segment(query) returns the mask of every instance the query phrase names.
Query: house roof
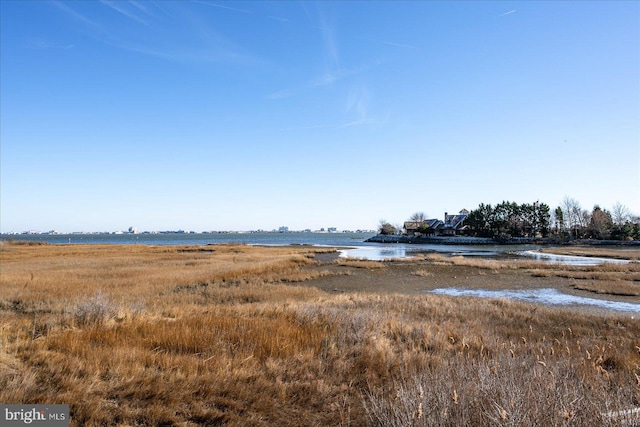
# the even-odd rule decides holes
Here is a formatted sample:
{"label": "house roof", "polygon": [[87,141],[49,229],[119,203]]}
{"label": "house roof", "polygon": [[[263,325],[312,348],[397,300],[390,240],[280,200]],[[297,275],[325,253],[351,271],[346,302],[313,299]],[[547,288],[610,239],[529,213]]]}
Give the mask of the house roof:
{"label": "house roof", "polygon": [[405,222],[404,223],[404,228],[408,230],[411,229],[418,229],[422,224],[422,222],[412,221],[407,221]]}
{"label": "house roof", "polygon": [[408,221],[404,222],[404,230],[418,230],[420,227],[425,225],[433,229],[460,229],[464,227],[463,224],[469,213],[466,209],[462,209],[458,215],[445,215],[444,221],[434,218],[421,221]]}
{"label": "house roof", "polygon": [[416,230],[420,228],[421,227],[425,226],[436,229],[442,222],[441,220],[437,219],[426,219],[428,220],[420,221],[408,221],[404,222],[404,228],[408,230]]}
{"label": "house roof", "polygon": [[461,227],[463,222],[467,218],[468,214],[460,214],[456,215],[446,215],[445,217],[444,228],[452,228],[457,229]]}

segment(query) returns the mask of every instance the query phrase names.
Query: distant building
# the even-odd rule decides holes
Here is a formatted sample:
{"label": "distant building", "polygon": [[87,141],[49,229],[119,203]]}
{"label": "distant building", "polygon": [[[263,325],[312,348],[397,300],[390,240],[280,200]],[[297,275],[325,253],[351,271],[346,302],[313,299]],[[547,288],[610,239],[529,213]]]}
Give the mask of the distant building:
{"label": "distant building", "polygon": [[437,219],[429,219],[421,221],[408,221],[404,223],[404,234],[411,236],[453,236],[463,234],[467,227],[464,222],[470,212],[463,208],[457,215],[449,215],[446,211],[444,217],[444,221]]}
{"label": "distant building", "polygon": [[283,233],[289,232],[289,228],[286,226],[281,226],[280,228],[279,226],[278,232]]}
{"label": "distant building", "polygon": [[470,212],[463,208],[457,215],[448,215],[445,211],[445,220],[443,225],[439,229],[439,235],[454,236],[460,234],[468,228],[468,227],[463,224],[469,213]]}
{"label": "distant building", "polygon": [[438,229],[444,224],[443,221],[436,219],[429,219],[421,221],[408,221],[404,223],[405,234],[410,236],[427,235],[433,235],[437,234]]}

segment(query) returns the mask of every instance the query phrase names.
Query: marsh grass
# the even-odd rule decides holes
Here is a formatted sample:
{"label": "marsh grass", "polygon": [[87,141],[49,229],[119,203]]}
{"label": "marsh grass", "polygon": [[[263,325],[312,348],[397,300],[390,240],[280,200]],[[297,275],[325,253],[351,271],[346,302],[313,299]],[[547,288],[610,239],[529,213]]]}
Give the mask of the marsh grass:
{"label": "marsh grass", "polygon": [[640,283],[628,281],[576,281],[572,286],[576,289],[589,291],[600,294],[604,294],[624,296],[640,296]]}
{"label": "marsh grass", "polygon": [[425,269],[420,269],[413,271],[411,274],[415,276],[426,277],[431,277],[435,276],[435,273],[432,272]]}
{"label": "marsh grass", "polygon": [[500,425],[620,425],[620,419],[605,414],[625,411],[640,405],[640,323],[628,316],[597,316],[515,302],[429,295],[326,294],[314,288],[290,285],[297,280],[311,280],[318,274],[330,274],[315,262],[313,248],[265,248],[230,245],[200,248],[56,246],[22,246],[3,247],[0,277],[0,402],[70,403],[73,426],[95,425],[380,426],[430,425],[453,426]]}
{"label": "marsh grass", "polygon": [[[525,270],[534,277],[558,277],[572,280],[572,286],[576,289],[589,291],[593,293],[627,296],[640,296],[640,262],[632,262],[625,264],[608,263],[591,266],[576,266],[530,260],[493,260],[466,258],[461,256],[449,257],[437,254],[432,254],[425,257],[426,265],[444,265],[472,267],[497,273],[502,270]],[[430,273],[426,267],[421,269],[422,273],[413,273],[417,275]]]}
{"label": "marsh grass", "polygon": [[346,267],[362,268],[367,269],[376,269],[385,268],[386,264],[382,261],[375,261],[363,259],[345,258],[341,258],[334,260],[335,264]]}

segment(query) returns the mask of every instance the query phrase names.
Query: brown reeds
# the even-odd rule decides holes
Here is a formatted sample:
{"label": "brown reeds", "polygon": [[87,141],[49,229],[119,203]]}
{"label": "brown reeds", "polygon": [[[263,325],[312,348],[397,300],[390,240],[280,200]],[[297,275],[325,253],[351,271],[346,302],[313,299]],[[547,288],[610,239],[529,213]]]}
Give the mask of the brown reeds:
{"label": "brown reeds", "polygon": [[[584,290],[600,294],[605,294],[627,296],[640,296],[640,262],[631,262],[627,264],[605,263],[599,265],[579,266],[530,260],[493,260],[469,258],[458,256],[451,257],[435,254],[431,254],[425,258],[427,265],[447,265],[472,267],[497,272],[501,270],[525,270],[534,277],[558,277],[572,280],[572,285],[575,289]],[[422,268],[421,273],[416,275],[428,275],[428,269]]]}
{"label": "brown reeds", "polygon": [[358,268],[371,269],[378,269],[383,268],[387,265],[382,261],[377,261],[362,259],[340,258],[334,261],[336,264],[341,266]]}
{"label": "brown reeds", "polygon": [[[633,425],[634,408],[640,405],[640,321],[627,315],[598,316],[514,302],[428,295],[325,294],[314,288],[289,284],[327,273],[337,265],[317,265],[312,248],[262,248],[238,245],[229,246],[162,248],[139,246],[4,246],[0,256],[0,401],[15,403],[69,403],[72,426],[97,425],[387,426],[564,425]],[[414,268],[429,276],[429,264]]]}

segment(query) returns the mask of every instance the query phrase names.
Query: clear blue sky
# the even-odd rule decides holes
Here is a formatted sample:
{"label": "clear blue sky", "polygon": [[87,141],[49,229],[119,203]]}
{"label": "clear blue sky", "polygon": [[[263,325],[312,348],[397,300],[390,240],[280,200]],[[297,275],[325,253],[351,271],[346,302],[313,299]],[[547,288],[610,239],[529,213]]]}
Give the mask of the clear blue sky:
{"label": "clear blue sky", "polygon": [[134,226],[142,230],[229,230],[338,227],[342,229],[375,228],[381,218],[399,224],[418,210],[432,217],[505,200],[528,204],[540,199],[554,208],[568,195],[590,210],[595,203],[610,210],[617,201],[640,214],[640,3],[635,1],[511,1],[475,2],[398,1],[272,2],[250,1],[1,1],[1,32],[1,180],[0,231],[115,231]]}

